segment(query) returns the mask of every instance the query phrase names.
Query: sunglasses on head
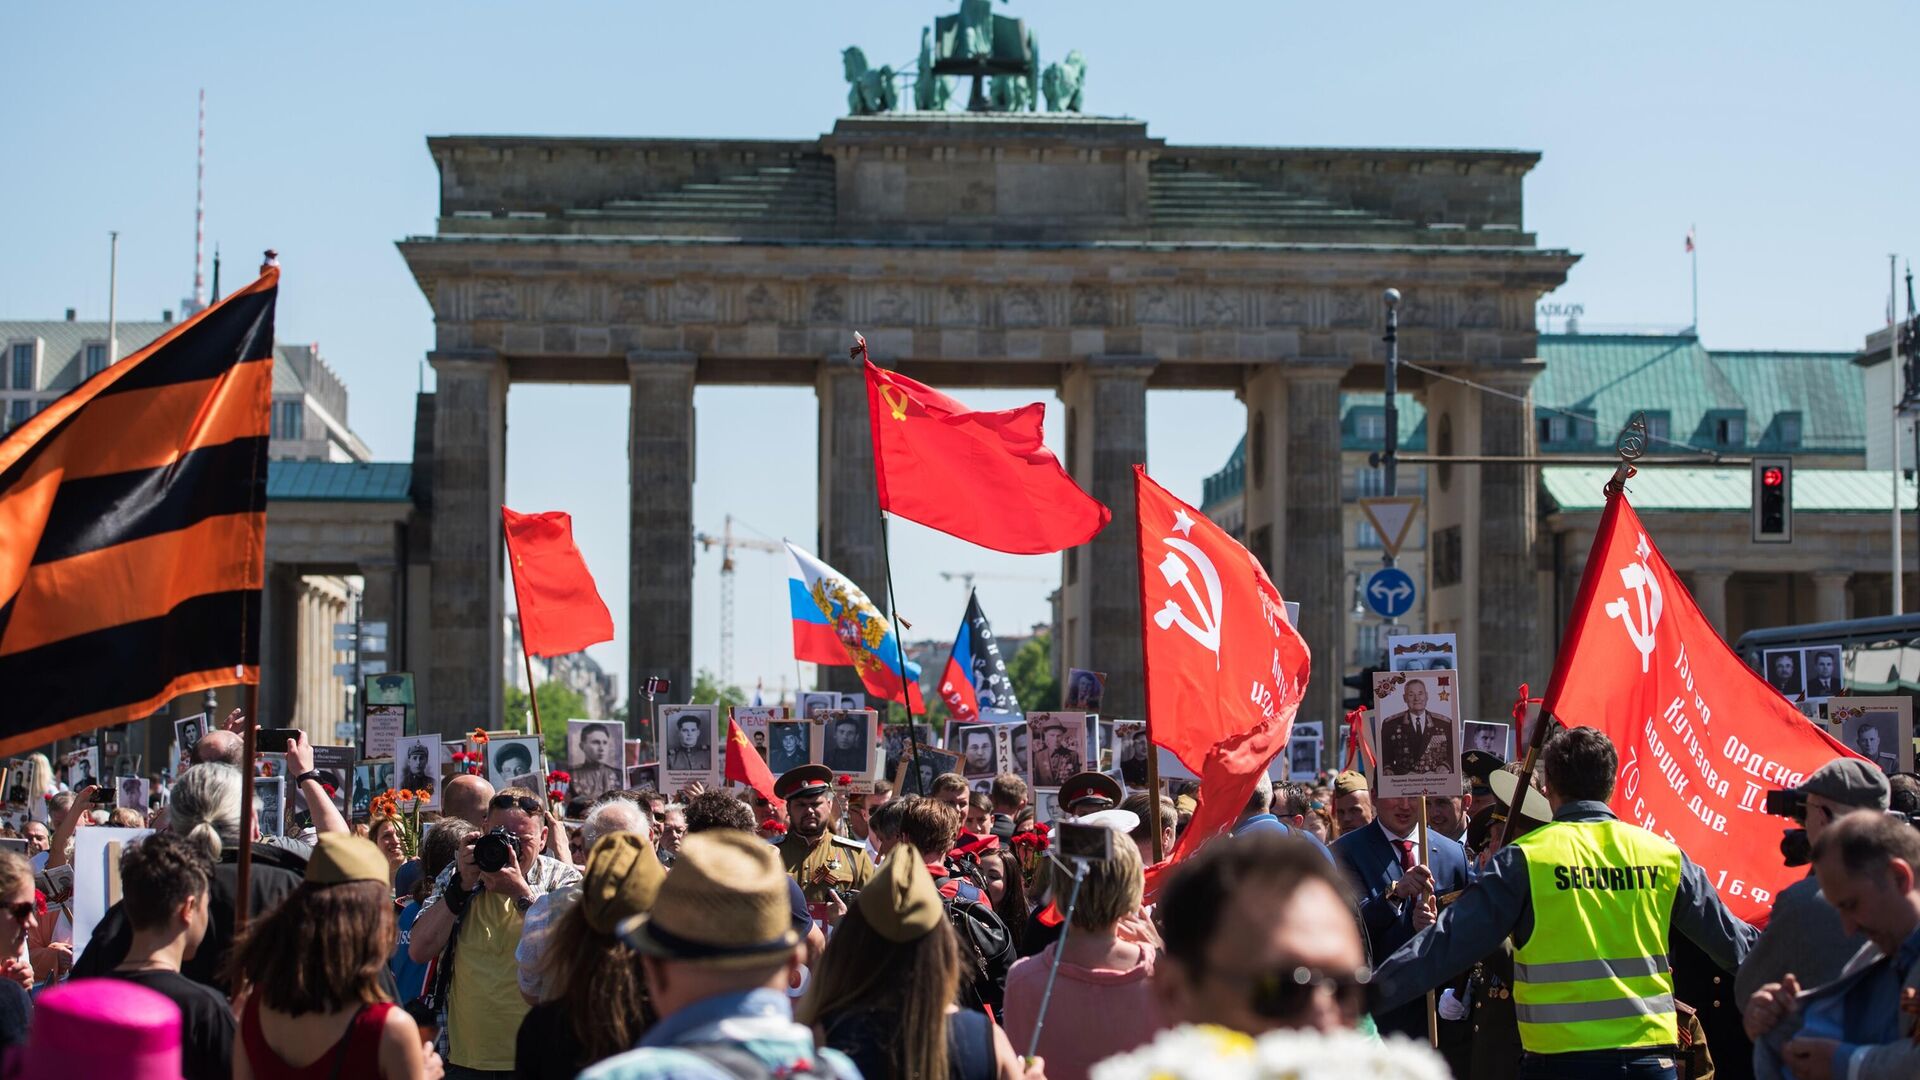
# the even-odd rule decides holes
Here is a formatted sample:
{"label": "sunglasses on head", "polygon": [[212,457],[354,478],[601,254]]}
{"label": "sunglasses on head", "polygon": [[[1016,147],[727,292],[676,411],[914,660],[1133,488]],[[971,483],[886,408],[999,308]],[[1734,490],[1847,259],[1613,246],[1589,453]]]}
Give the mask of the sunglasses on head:
{"label": "sunglasses on head", "polygon": [[516,796],[504,793],[495,795],[489,803],[489,809],[494,810],[518,809],[530,815],[538,817],[544,810],[534,799],[524,796]]}

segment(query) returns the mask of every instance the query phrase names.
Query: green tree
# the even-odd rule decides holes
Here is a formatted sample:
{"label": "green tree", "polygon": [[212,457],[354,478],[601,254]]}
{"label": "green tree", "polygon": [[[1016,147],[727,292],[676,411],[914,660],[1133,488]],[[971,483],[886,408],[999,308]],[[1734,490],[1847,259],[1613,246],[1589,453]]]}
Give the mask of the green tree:
{"label": "green tree", "polygon": [[719,704],[724,715],[731,706],[747,704],[748,697],[738,686],[723,685],[715,674],[709,670],[703,669],[696,674],[690,702],[698,704]]}
{"label": "green tree", "polygon": [[1008,675],[1023,711],[1045,711],[1058,709],[1060,699],[1060,687],[1057,675],[1052,669],[1051,650],[1051,633],[1037,634],[1027,641],[1015,654],[1008,664]]}
{"label": "green tree", "polygon": [[[538,686],[535,693],[543,736],[543,746],[551,765],[563,767],[565,759],[567,720],[586,716],[585,699],[576,691],[562,683],[550,681]],[[531,708],[527,693],[509,684],[505,689],[505,717],[502,727],[518,731],[526,730],[528,713]]]}

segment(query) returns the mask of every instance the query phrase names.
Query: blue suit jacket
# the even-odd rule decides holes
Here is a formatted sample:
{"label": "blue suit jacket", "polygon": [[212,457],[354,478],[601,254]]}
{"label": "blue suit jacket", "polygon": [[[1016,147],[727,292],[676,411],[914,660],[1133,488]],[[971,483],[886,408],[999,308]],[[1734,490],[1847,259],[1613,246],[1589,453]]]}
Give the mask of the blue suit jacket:
{"label": "blue suit jacket", "polygon": [[[1413,905],[1405,904],[1397,911],[1388,894],[1402,874],[1397,853],[1377,821],[1336,839],[1331,847],[1337,864],[1358,897],[1358,910],[1367,942],[1370,965],[1377,968],[1402,945],[1414,936]],[[1469,884],[1466,855],[1461,844],[1430,830],[1428,866],[1433,875],[1436,894],[1443,895],[1463,889]],[[1424,1002],[1415,1002],[1374,1018],[1383,1030],[1395,1030],[1419,1038],[1426,1038]]]}

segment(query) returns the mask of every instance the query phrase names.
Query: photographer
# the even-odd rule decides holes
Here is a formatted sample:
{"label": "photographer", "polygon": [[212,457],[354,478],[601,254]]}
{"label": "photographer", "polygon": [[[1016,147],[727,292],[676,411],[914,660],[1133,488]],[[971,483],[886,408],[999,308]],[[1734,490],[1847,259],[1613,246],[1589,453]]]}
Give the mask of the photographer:
{"label": "photographer", "polygon": [[465,840],[452,865],[442,872],[413,927],[408,954],[417,963],[441,957],[431,996],[445,1012],[449,1078],[511,1073],[514,1068],[516,1032],[529,1007],[519,991],[516,953],[526,914],[536,899],[550,891],[579,884],[580,874],[576,868],[541,854],[548,836],[541,804],[532,793],[512,787],[490,799],[482,832]]}
{"label": "photographer", "polygon": [[[1778,981],[1789,972],[1796,973],[1802,986],[1820,986],[1837,976],[1846,959],[1856,953],[1866,938],[1845,931],[1838,914],[1823,896],[1810,866],[1806,876],[1782,891],[1775,902],[1769,922],[1735,977],[1735,1002],[1744,1003],[1761,985]],[[1851,757],[1828,762],[1797,787],[1768,796],[1769,812],[1786,811],[1783,815],[1802,825],[1805,833],[1789,832],[1782,851],[1790,848],[1787,865],[1807,865],[1809,851],[1835,819],[1858,810],[1884,812],[1889,806],[1889,781],[1877,766]]]}

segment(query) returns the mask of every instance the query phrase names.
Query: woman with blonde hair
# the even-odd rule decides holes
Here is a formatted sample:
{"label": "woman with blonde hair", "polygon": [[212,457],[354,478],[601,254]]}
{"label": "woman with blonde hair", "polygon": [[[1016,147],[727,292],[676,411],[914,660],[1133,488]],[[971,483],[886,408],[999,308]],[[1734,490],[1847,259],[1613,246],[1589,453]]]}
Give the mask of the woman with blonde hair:
{"label": "woman with blonde hair", "polygon": [[[1157,951],[1139,930],[1144,874],[1137,846],[1116,831],[1110,859],[1087,861],[1063,939],[1014,964],[1007,978],[1004,1017],[1008,1034],[1023,1052],[1033,1041],[1042,997],[1057,953],[1061,959],[1037,1050],[1048,1062],[1053,1080],[1084,1080],[1097,1062],[1150,1042],[1164,1024],[1150,984]],[[1070,861],[1048,858],[1039,874],[1063,911],[1074,889],[1075,860]]]}

